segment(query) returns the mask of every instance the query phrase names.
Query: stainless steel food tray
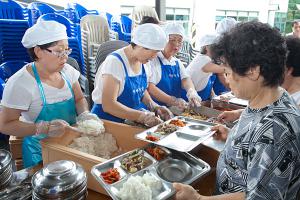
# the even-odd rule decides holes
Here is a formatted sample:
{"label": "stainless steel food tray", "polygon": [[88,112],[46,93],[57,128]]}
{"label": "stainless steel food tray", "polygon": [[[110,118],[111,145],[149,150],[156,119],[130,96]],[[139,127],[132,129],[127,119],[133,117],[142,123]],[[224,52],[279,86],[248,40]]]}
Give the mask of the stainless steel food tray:
{"label": "stainless steel food tray", "polygon": [[[151,165],[134,173],[129,173],[124,170],[120,167],[120,163],[122,159],[132,152],[132,151],[109,160],[103,163],[94,166],[91,170],[93,176],[108,193],[114,200],[120,200],[118,195],[118,191],[122,188],[123,184],[132,176],[141,176],[146,173],[150,173],[154,178],[161,181],[162,185],[161,190],[151,199],[158,200],[162,200],[167,199],[171,197],[175,194],[175,190],[172,186],[172,182],[180,182],[186,184],[190,184],[197,180],[210,171],[210,166],[202,160],[195,157],[188,153],[184,153],[176,151],[171,150],[161,147],[167,153],[167,157],[157,162],[152,156],[148,154],[145,150],[149,145],[142,149],[146,153],[144,154],[154,162]],[[120,180],[112,184],[106,184],[100,174],[108,170],[110,168],[117,168],[121,176]]]}
{"label": "stainless steel food tray", "polygon": [[236,106],[246,107],[248,105],[248,101],[246,100],[241,99],[237,98],[230,92],[226,93],[225,93],[221,95],[217,96],[213,98],[213,101],[218,101],[225,102],[229,104],[238,105]]}
{"label": "stainless steel food tray", "polygon": [[192,150],[208,138],[214,134],[214,131],[211,131],[211,127],[217,124],[215,124],[210,122],[198,120],[187,117],[177,116],[165,122],[163,122],[168,124],[171,120],[176,119],[180,119],[186,123],[186,127],[178,127],[177,131],[164,135],[159,135],[161,140],[155,141],[151,141],[145,138],[147,135],[151,135],[158,136],[155,131],[159,125],[156,126],[135,135],[137,139],[152,143],[182,152],[188,152]]}

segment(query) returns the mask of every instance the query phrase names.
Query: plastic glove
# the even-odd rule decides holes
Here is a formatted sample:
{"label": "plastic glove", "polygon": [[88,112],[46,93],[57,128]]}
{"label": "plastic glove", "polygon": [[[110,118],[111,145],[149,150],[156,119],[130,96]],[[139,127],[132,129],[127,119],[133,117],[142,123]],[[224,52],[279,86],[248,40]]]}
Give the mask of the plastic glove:
{"label": "plastic glove", "polygon": [[92,120],[101,121],[97,115],[92,113],[88,111],[85,111],[81,113],[76,119],[77,122],[81,121]]}
{"label": "plastic glove", "polygon": [[60,137],[64,134],[66,129],[69,125],[66,121],[62,120],[58,119],[60,120],[53,120],[49,122],[42,121],[37,123],[36,126],[36,135],[42,134],[46,134],[50,137]]}
{"label": "plastic glove", "polygon": [[158,106],[155,108],[155,112],[157,116],[158,116],[165,121],[170,119],[174,117],[173,113],[166,107],[164,106]]}
{"label": "plastic glove", "polygon": [[162,120],[155,116],[156,115],[152,112],[143,112],[139,117],[137,121],[137,122],[145,125],[149,127],[152,127],[159,124],[163,122]]}
{"label": "plastic glove", "polygon": [[191,88],[187,91],[187,95],[186,95],[189,101],[189,104],[193,107],[199,107],[201,106],[201,102],[202,100],[200,96],[198,94],[195,89]]}
{"label": "plastic glove", "polygon": [[172,102],[169,102],[171,103],[167,105],[170,106],[174,106],[178,108],[179,110],[184,111],[188,106],[188,104],[184,99],[180,98],[172,97]]}

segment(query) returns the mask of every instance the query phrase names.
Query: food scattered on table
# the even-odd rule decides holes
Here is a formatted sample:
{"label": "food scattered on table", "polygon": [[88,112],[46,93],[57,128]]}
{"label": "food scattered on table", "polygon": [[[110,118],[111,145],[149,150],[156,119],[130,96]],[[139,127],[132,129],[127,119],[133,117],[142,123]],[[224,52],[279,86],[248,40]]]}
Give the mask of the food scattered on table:
{"label": "food scattered on table", "polygon": [[172,120],[168,123],[171,124],[172,124],[179,127],[183,127],[187,124],[181,120],[177,119],[173,119],[175,120]]}
{"label": "food scattered on table", "polygon": [[147,140],[154,141],[154,142],[160,140],[160,138],[150,134],[149,133],[146,137]]}
{"label": "food scattered on table", "polygon": [[100,120],[94,120],[93,119],[89,120],[81,121],[77,122],[78,128],[83,134],[88,135],[96,136],[100,135],[100,134],[105,132],[105,129],[102,121]]}
{"label": "food scattered on table", "polygon": [[142,176],[132,176],[123,184],[122,188],[118,191],[118,195],[121,200],[152,200],[152,198],[158,196],[162,188],[162,184],[161,180],[156,179],[154,176],[148,173],[146,173]]}
{"label": "food scattered on table", "polygon": [[101,175],[104,180],[105,183],[110,184],[114,183],[120,180],[120,174],[116,168],[112,168],[108,169],[106,172],[102,172]]}
{"label": "food scattered on table", "polygon": [[177,126],[173,124],[164,123],[159,125],[158,125],[157,129],[153,132],[158,133],[158,132],[163,135],[168,134],[169,134],[176,131],[177,129],[178,131],[178,127]]}
{"label": "food scattered on table", "polygon": [[136,172],[144,168],[149,165],[151,161],[147,158],[144,155],[144,151],[142,150],[135,150],[126,157],[121,161],[121,167],[131,173],[132,173]]}
{"label": "food scattered on table", "polygon": [[108,159],[112,157],[112,155],[119,151],[116,140],[112,134],[109,133],[105,133],[98,136],[84,136],[76,138],[73,141],[68,147],[87,153],[93,155]]}
{"label": "food scattered on table", "polygon": [[163,159],[167,156],[167,154],[164,150],[157,146],[153,147],[148,147],[147,146],[146,151],[157,160],[159,161]]}
{"label": "food scattered on table", "polygon": [[206,116],[201,114],[197,113],[194,111],[190,109],[186,110],[183,114],[182,112],[182,116],[188,117],[199,120],[203,120],[204,121],[208,119],[209,117]]}

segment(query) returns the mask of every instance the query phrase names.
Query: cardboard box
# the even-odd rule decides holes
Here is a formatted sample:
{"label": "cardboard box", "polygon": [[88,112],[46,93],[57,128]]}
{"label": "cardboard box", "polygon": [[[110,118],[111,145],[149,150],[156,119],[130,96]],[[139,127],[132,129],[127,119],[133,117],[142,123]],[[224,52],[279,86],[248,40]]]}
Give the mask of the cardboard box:
{"label": "cardboard box", "polygon": [[13,160],[14,159],[22,159],[22,143],[23,139],[22,137],[10,136],[9,141],[10,151],[12,155]]}
{"label": "cardboard box", "polygon": [[24,168],[23,165],[23,160],[21,159],[16,159],[15,162],[15,166],[17,171],[22,170]]}
{"label": "cardboard box", "polygon": [[[85,170],[88,176],[88,188],[101,193],[106,194],[105,190],[99,184],[90,173],[92,167],[97,164],[106,161],[106,159],[95,156],[67,147],[71,142],[72,144],[73,139],[78,137],[81,135],[78,133],[70,130],[64,134],[61,138],[48,138],[42,141],[41,142],[42,148],[43,164],[45,165],[51,162],[59,160],[70,160],[74,161],[82,166]],[[134,138],[135,134],[143,131],[145,129],[134,127],[124,124],[103,120],[105,128],[107,133],[110,133],[116,138],[118,146],[125,152],[141,147],[145,146],[147,143]]]}

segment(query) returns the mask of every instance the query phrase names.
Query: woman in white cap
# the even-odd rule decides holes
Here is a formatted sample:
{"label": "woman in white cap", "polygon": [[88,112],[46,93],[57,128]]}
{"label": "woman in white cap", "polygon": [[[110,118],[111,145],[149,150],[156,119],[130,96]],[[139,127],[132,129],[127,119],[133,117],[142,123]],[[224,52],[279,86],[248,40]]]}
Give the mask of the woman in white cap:
{"label": "woman in white cap", "polygon": [[211,59],[212,55],[210,48],[210,45],[214,44],[216,41],[217,36],[214,34],[207,34],[203,36],[202,36],[200,40],[201,51],[192,61],[188,66],[186,70],[188,75],[191,77],[193,83],[198,94],[202,99],[202,100],[206,100],[210,99],[214,82],[216,78],[216,76],[212,74],[215,73],[222,73],[224,72],[224,68],[217,65],[213,63]]}
{"label": "woman in white cap", "polygon": [[186,72],[184,67],[180,60],[174,57],[180,50],[183,42],[184,36],[184,29],[181,24],[175,23],[168,23],[165,27],[165,31],[169,39],[167,44],[162,51],[158,53],[158,56],[154,59],[150,61],[152,73],[150,80],[149,86],[148,90],[151,96],[154,97],[157,102],[162,105],[172,106],[176,106],[181,109],[185,108],[187,104],[181,97],[181,93],[182,89],[186,90],[188,99],[192,106],[201,106],[201,99],[198,95],[191,80]]}
{"label": "woman in white cap", "polygon": [[95,83],[95,88],[92,93],[92,97],[94,104],[92,112],[98,115],[100,118],[117,122],[122,122],[126,119],[144,124],[148,126],[153,126],[162,122],[154,113],[142,111],[145,106],[145,104],[150,111],[157,111],[164,119],[168,119],[171,117],[170,113],[166,108],[158,106],[151,98],[147,91],[148,83],[148,77],[150,73],[147,66],[149,60],[157,56],[157,52],[163,49],[167,41],[165,33],[158,25],[149,23],[147,24],[140,25],[134,30],[131,44],[114,52],[106,58],[96,74]]}
{"label": "woman in white cap", "polygon": [[68,47],[68,39],[65,26],[55,21],[44,21],[40,20],[25,32],[22,41],[23,46],[27,48],[33,62],[26,65],[11,77],[6,84],[4,91],[2,102],[3,109],[0,115],[0,126],[1,132],[5,134],[19,136],[24,138],[22,146],[23,160],[24,167],[29,167],[37,164],[42,160],[40,140],[46,137],[60,137],[71,124],[75,124],[77,113],[80,119],[91,118],[96,118],[98,117],[88,112],[88,106],[78,82],[79,72],[66,63],[68,56],[72,51]]}

